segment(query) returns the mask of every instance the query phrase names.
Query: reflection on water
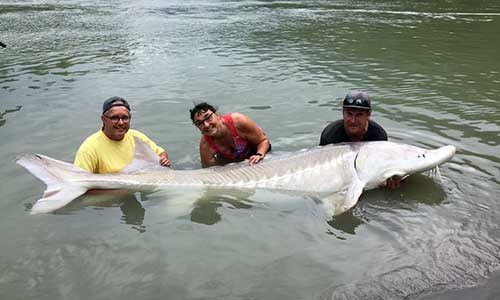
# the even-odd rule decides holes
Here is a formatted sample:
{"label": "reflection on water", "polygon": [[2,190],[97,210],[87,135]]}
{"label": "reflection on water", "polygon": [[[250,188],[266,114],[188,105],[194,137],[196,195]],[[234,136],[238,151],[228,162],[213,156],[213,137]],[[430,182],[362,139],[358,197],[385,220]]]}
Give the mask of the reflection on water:
{"label": "reflection on water", "polygon": [[390,209],[391,210],[406,209],[411,210],[420,204],[431,205],[440,205],[446,199],[447,195],[443,188],[443,186],[438,177],[431,177],[421,174],[415,174],[402,181],[400,188],[392,190],[384,189],[379,189],[366,192],[366,197],[369,197],[370,201],[366,205],[382,210]]}
{"label": "reflection on water", "polygon": [[122,212],[123,216],[121,218],[122,222],[126,224],[135,225],[131,227],[140,232],[145,232],[147,228],[143,225],[145,214],[145,209],[140,202],[140,200],[144,201],[147,200],[147,194],[136,193],[134,194],[129,194],[126,198],[122,198],[122,203],[119,207]]}
{"label": "reflection on water", "polygon": [[6,123],[6,119],[4,119],[4,116],[5,114],[14,112],[18,111],[23,107],[20,105],[13,109],[9,109],[2,111],[0,111],[0,127],[4,125]]}
{"label": "reflection on water", "polygon": [[100,209],[114,207],[119,207],[122,213],[121,220],[123,224],[132,225],[132,228],[140,232],[145,232],[147,226],[143,225],[146,211],[140,201],[147,201],[148,197],[148,193],[138,192],[134,193],[125,191],[117,193],[110,191],[103,191],[102,194],[84,195],[74,200],[64,207],[54,212],[57,214],[74,214],[84,208],[91,208],[99,210]]}
{"label": "reflection on water", "polygon": [[[361,196],[357,205],[350,210],[340,215],[332,217],[327,223],[334,228],[339,230],[344,233],[354,235],[357,227],[363,224],[369,223],[369,218],[370,212],[366,211],[371,207],[370,211],[381,211],[385,210],[394,211],[401,209],[414,210],[418,204],[433,205],[440,205],[447,197],[439,178],[435,176],[430,177],[422,174],[415,174],[405,179],[401,184],[400,188],[392,190],[382,188],[365,192]],[[337,238],[342,238],[336,234]]]}
{"label": "reflection on water", "polygon": [[359,225],[364,224],[367,220],[363,220],[363,216],[359,212],[358,205],[352,209],[341,214],[333,217],[327,223],[334,228],[339,230],[342,232],[353,235],[355,234],[355,230]]}
{"label": "reflection on water", "polygon": [[[327,221],[328,225],[332,226],[334,228],[339,230],[344,233],[351,234],[356,234],[355,228],[366,222],[363,218],[363,216],[357,214],[358,208],[354,207],[352,209],[341,214],[333,217],[331,220]],[[334,235],[340,239],[344,239],[343,237],[331,231],[328,232]]]}
{"label": "reflection on water", "polygon": [[197,200],[194,204],[194,207],[191,212],[191,221],[197,223],[208,225],[212,225],[222,220],[221,214],[216,210],[222,206],[240,209],[248,209],[252,207],[252,202],[249,198],[255,193],[250,190],[227,190],[207,189],[202,197]]}

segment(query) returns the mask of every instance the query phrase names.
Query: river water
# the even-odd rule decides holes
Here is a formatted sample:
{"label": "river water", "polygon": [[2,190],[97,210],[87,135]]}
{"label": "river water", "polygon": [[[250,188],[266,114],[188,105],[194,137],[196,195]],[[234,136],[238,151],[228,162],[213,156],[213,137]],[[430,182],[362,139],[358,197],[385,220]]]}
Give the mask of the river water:
{"label": "river water", "polygon": [[[499,299],[500,267],[500,176],[500,103],[500,3],[495,0],[473,1],[226,1],[218,0],[79,1],[0,1],[0,40],[7,46],[0,49],[0,244],[0,295],[2,299]],[[39,153],[70,162],[83,139],[100,128],[100,108],[104,99],[114,95],[124,96],[132,104],[132,127],[142,131],[168,150],[175,169],[199,168],[198,151],[199,132],[190,123],[188,111],[195,102],[208,101],[224,112],[238,111],[247,114],[265,129],[277,154],[317,146],[322,128],[341,116],[340,99],[351,89],[367,90],[374,97],[372,118],[384,126],[391,140],[428,148],[455,144],[458,153],[435,174],[410,176],[399,190],[365,192],[356,207],[342,216],[325,218],[321,205],[306,197],[263,191],[229,191],[217,194],[186,190],[161,190],[151,194],[139,193],[122,198],[82,197],[55,214],[29,215],[30,206],[43,192],[45,186],[13,161],[18,153]]]}

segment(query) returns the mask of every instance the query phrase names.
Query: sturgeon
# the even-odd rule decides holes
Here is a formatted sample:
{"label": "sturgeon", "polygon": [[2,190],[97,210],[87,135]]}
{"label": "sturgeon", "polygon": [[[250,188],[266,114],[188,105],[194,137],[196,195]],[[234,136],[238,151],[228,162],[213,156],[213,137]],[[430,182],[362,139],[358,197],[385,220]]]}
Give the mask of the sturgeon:
{"label": "sturgeon", "polygon": [[63,207],[90,189],[127,189],[136,191],[163,188],[188,187],[208,187],[242,189],[267,189],[283,191],[302,192],[317,196],[324,204],[327,214],[337,215],[353,207],[357,202],[363,191],[379,187],[389,178],[395,175],[402,177],[433,169],[452,158],[456,150],[455,146],[449,145],[430,150],[410,145],[384,141],[351,143],[324,146],[282,155],[269,155],[263,162],[250,166],[247,161],[223,166],[192,170],[176,170],[160,167],[157,155],[144,143],[136,138],[136,147],[133,162],[119,173],[105,174],[94,174],[68,163],[38,154],[24,154],[17,157],[16,162],[25,168],[47,185],[42,197],[32,206],[31,214],[48,213]]}

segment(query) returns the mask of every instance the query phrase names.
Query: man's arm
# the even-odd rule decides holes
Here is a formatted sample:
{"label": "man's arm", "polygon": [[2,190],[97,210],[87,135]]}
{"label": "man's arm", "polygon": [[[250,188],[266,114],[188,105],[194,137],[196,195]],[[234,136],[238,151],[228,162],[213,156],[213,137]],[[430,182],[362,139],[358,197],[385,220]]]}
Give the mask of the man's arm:
{"label": "man's arm", "polygon": [[269,150],[270,144],[269,140],[263,130],[252,120],[248,117],[240,113],[233,113],[232,116],[235,127],[241,137],[249,141],[251,144],[256,145],[256,154],[249,157],[249,163],[252,165],[262,161]]}
{"label": "man's arm", "polygon": [[203,169],[211,166],[219,165],[215,157],[215,152],[213,151],[202,135],[200,142],[199,148],[200,154],[200,158]]}
{"label": "man's arm", "polygon": [[329,124],[324,128],[321,134],[320,140],[320,144],[318,145],[323,146],[329,144],[333,144],[342,142],[346,139],[344,130],[343,129],[343,121],[344,120],[340,119]]}

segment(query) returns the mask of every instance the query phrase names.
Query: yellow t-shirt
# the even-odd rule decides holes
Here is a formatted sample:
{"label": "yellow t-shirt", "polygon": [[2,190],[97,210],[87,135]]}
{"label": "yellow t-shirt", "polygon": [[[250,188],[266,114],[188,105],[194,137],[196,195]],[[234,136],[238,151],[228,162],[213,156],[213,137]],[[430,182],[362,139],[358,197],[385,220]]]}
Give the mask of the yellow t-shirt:
{"label": "yellow t-shirt", "polygon": [[101,130],[88,137],[80,146],[75,156],[74,165],[94,173],[116,173],[131,163],[135,152],[135,137],[139,138],[151,147],[152,150],[159,155],[166,150],[157,145],[145,135],[139,131],[130,129],[121,141],[115,141],[108,138]]}

